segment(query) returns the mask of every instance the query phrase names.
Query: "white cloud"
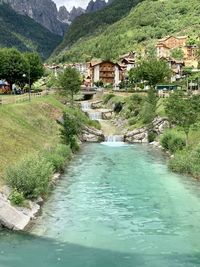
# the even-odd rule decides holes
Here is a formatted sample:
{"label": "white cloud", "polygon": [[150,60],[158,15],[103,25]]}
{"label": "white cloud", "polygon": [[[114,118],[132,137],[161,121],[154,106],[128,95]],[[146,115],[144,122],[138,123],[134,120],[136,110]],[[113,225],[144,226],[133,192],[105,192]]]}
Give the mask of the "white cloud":
{"label": "white cloud", "polygon": [[58,7],[63,5],[66,6],[67,9],[70,10],[71,10],[73,6],[78,7],[80,6],[81,7],[85,8],[87,5],[89,1],[90,0],[54,0],[54,1],[57,5]]}

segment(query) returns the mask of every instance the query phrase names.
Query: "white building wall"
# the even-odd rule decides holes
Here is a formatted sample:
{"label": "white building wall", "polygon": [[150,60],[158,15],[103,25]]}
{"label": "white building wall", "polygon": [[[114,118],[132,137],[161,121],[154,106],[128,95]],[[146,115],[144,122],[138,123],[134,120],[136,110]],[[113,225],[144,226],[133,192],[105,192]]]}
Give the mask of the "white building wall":
{"label": "white building wall", "polygon": [[116,65],[115,67],[115,85],[117,86],[119,84],[120,80],[120,72],[118,67]]}
{"label": "white building wall", "polygon": [[94,68],[94,82],[95,82],[99,81],[100,77],[100,65],[96,65]]}

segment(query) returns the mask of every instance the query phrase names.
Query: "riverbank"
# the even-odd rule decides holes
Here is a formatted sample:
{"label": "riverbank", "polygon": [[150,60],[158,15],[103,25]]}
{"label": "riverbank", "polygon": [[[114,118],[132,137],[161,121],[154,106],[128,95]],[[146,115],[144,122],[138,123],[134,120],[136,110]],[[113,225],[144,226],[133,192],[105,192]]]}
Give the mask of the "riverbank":
{"label": "riverbank", "polygon": [[0,144],[1,148],[0,155],[1,162],[0,167],[0,223],[10,229],[23,230],[39,211],[42,203],[47,196],[51,186],[56,182],[58,175],[53,175],[54,172],[62,172],[71,158],[72,153],[69,147],[61,144],[60,130],[62,126],[59,122],[65,112],[81,123],[84,127],[84,129],[96,131],[95,127],[97,123],[92,121],[83,113],[77,108],[72,108],[64,106],[56,97],[51,96],[38,99],[35,99],[31,102],[12,105],[0,106],[0,119],[1,123],[0,136]]}

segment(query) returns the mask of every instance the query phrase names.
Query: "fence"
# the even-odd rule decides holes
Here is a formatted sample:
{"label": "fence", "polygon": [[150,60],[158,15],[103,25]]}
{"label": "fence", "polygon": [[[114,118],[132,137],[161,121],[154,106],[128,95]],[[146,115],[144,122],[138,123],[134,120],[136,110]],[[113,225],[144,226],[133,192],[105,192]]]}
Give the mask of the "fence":
{"label": "fence", "polygon": [[31,98],[32,99],[39,98],[43,96],[45,96],[50,93],[48,92],[42,92],[38,93],[31,93],[30,96],[29,95],[28,93],[20,95],[6,95],[0,96],[0,105],[12,104],[26,102],[24,101],[29,101],[29,97]]}

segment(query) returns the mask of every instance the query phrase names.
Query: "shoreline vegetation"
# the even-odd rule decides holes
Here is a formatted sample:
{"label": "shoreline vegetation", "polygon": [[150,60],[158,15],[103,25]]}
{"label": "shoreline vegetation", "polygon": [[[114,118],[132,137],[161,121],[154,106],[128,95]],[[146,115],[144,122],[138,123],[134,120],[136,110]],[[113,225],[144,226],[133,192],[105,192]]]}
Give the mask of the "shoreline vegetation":
{"label": "shoreline vegetation", "polygon": [[26,205],[26,199],[36,199],[40,196],[44,196],[48,194],[49,186],[54,173],[62,173],[73,154],[79,148],[78,143],[75,143],[76,148],[74,149],[62,141],[61,130],[63,125],[58,122],[62,119],[63,113],[71,117],[72,122],[77,120],[81,124],[91,126],[96,126],[97,124],[93,122],[83,113],[77,108],[73,107],[73,109],[64,105],[54,96],[46,96],[39,99],[35,99],[31,102],[1,106],[0,112],[1,130],[1,136],[0,143],[1,149],[0,158],[1,162],[0,171],[0,188],[6,184],[12,188],[12,192],[9,198],[12,204],[21,205]]}

